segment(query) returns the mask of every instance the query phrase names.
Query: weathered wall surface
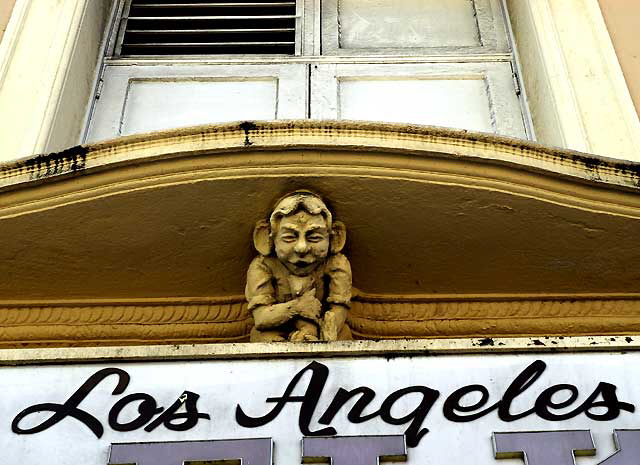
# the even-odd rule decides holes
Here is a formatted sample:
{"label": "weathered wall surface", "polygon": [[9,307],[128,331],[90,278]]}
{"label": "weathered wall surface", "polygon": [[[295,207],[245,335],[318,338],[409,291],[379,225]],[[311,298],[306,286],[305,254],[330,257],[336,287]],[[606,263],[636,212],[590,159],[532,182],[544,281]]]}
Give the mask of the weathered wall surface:
{"label": "weathered wall surface", "polygon": [[15,0],[0,0],[0,40],[1,40],[7,25]]}
{"label": "weathered wall surface", "polygon": [[640,43],[637,30],[640,23],[640,2],[633,0],[598,0],[616,52],[637,111],[640,116]]}

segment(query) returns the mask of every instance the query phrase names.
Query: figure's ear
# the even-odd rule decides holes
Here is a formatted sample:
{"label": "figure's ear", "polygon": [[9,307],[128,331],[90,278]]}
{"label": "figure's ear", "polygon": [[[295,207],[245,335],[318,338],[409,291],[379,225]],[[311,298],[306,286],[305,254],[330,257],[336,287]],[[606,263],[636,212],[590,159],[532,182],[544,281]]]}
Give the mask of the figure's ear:
{"label": "figure's ear", "polygon": [[331,237],[331,253],[336,254],[341,252],[345,245],[346,241],[346,227],[343,222],[339,221],[333,222]]}
{"label": "figure's ear", "polygon": [[268,221],[264,220],[261,220],[256,223],[253,234],[253,240],[255,249],[263,256],[267,256],[272,253],[273,246],[273,242],[270,236],[270,225]]}

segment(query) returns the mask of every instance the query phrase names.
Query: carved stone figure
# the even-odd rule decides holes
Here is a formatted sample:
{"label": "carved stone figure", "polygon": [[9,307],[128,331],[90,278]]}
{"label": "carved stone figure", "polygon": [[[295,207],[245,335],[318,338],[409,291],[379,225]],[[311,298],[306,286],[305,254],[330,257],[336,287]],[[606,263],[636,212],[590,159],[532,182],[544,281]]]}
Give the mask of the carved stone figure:
{"label": "carved stone figure", "polygon": [[262,220],[256,224],[253,237],[256,250],[261,254],[252,261],[248,270],[245,294],[255,322],[250,337],[251,342],[339,340],[352,338],[345,322],[350,305],[352,280],[350,262],[341,252],[346,242],[346,228],[342,222],[334,221],[331,213],[318,195],[308,191],[296,191],[282,198],[275,206],[268,221]]}

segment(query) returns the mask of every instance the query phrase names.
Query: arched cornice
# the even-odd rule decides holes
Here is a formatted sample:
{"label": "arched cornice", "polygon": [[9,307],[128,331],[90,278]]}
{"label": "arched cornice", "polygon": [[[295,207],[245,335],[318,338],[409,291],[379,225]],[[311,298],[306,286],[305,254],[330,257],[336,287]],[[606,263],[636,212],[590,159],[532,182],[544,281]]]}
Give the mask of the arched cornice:
{"label": "arched cornice", "polygon": [[[435,172],[474,176],[474,181],[514,181],[514,190],[518,183],[555,191],[560,194],[569,186],[572,194],[582,194],[597,201],[599,196],[589,192],[598,187],[608,189],[629,188],[636,193],[640,185],[640,164],[541,145],[527,141],[494,135],[435,127],[363,122],[302,120],[298,121],[262,121],[209,125],[129,136],[90,145],[73,147],[62,152],[35,156],[0,166],[0,189],[9,190],[13,187],[31,190],[43,181],[52,181],[75,175],[85,175],[109,171],[109,179],[100,179],[101,187],[135,179],[140,186],[144,184],[138,175],[162,174],[157,183],[168,181],[168,176],[193,175],[199,172],[206,178],[209,169],[218,171],[238,169],[250,176],[254,168],[297,166],[304,170],[305,166],[362,169],[368,174],[370,168],[376,167],[408,171],[425,171],[430,168]],[[286,157],[283,152],[314,150],[324,152],[340,152],[340,157]],[[585,182],[586,189],[576,189],[575,181]],[[77,181],[69,192],[80,190]],[[600,190],[601,201],[610,198]],[[91,183],[83,180],[80,184],[93,187]],[[531,173],[526,181],[523,173]]]}
{"label": "arched cornice", "polygon": [[389,124],[324,121],[279,121],[230,123],[132,136],[23,160],[0,166],[0,260],[5,278],[0,284],[0,306],[11,321],[0,335],[0,343],[71,344],[66,324],[84,328],[77,345],[95,341],[140,342],[242,340],[251,321],[241,300],[246,267],[252,256],[251,228],[281,195],[297,188],[309,188],[323,195],[349,230],[348,250],[358,290],[350,322],[356,336],[371,338],[542,334],[627,334],[640,328],[640,271],[636,265],[640,256],[640,165],[496,136],[435,128]]}

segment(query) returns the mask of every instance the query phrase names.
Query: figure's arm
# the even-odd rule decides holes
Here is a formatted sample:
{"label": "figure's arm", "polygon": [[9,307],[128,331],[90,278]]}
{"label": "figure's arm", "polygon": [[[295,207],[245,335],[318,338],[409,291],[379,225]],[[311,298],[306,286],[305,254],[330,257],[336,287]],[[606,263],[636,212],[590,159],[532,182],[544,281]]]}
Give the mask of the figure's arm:
{"label": "figure's arm", "polygon": [[348,312],[348,308],[339,304],[334,304],[325,312],[321,326],[321,336],[322,340],[331,341],[337,340],[340,332],[346,322]]}
{"label": "figure's arm", "polygon": [[284,303],[276,303],[275,292],[272,281],[273,277],[272,270],[268,267],[264,257],[259,256],[252,261],[247,272],[247,281],[245,290],[245,294],[248,302],[248,309],[252,312],[256,329],[260,330],[271,329],[275,328],[284,324],[292,318],[295,314],[295,306],[292,301]]}
{"label": "figure's arm", "polygon": [[299,316],[307,320],[316,322],[319,321],[322,308],[320,301],[315,296],[315,288],[308,291],[298,298],[292,300],[287,302],[258,306],[253,309],[253,314],[255,326],[258,330],[262,330],[275,328],[284,324],[294,317]]}
{"label": "figure's arm", "polygon": [[349,309],[345,306],[338,304],[336,304],[331,306],[328,312],[331,312],[334,316],[335,322],[338,328],[341,328],[346,322],[348,311]]}
{"label": "figure's arm", "polygon": [[253,316],[256,329],[260,330],[264,330],[276,328],[286,323],[297,314],[296,306],[294,301],[291,301],[283,303],[259,306],[253,309]]}
{"label": "figure's arm", "polygon": [[329,305],[329,309],[325,312],[321,326],[322,332],[322,339],[327,341],[337,340],[339,334],[345,324],[350,306],[352,282],[352,277],[350,264],[347,258],[341,254],[336,254],[329,259],[326,272],[330,279],[329,284],[329,290],[327,301]]}
{"label": "figure's arm", "polygon": [[251,262],[247,275],[247,282],[245,294],[249,303],[248,308],[253,314],[256,329],[261,330],[273,329],[281,326],[297,315],[313,321],[318,321],[321,310],[321,304],[315,297],[315,289],[310,290],[298,298],[282,303],[276,303],[275,292],[272,281],[274,276],[262,257],[258,257]]}

